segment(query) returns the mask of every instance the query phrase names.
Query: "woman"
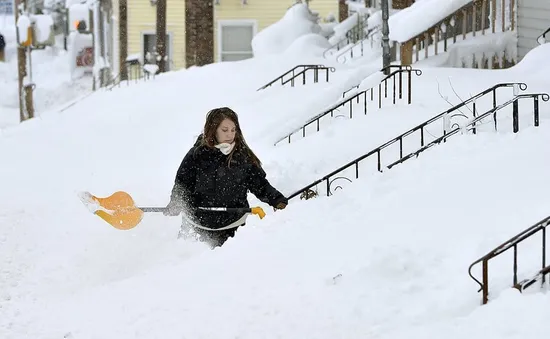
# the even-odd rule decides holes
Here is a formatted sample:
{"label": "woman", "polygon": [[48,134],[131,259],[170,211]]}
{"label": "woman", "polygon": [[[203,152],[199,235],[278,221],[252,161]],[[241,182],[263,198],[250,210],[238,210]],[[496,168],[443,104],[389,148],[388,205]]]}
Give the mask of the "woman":
{"label": "woman", "polygon": [[167,206],[166,215],[177,215],[184,211],[183,233],[188,228],[214,247],[222,245],[229,237],[233,237],[238,227],[245,224],[247,213],[237,213],[201,210],[200,207],[218,207],[249,208],[247,193],[249,191],[262,201],[277,209],[284,209],[288,203],[288,199],[276,189],[272,187],[266,178],[266,174],[261,167],[261,162],[245,142],[239,123],[237,114],[229,108],[224,107],[211,110],[207,115],[203,132],[195,144],[188,152],[182,161],[177,172],[170,202]]}

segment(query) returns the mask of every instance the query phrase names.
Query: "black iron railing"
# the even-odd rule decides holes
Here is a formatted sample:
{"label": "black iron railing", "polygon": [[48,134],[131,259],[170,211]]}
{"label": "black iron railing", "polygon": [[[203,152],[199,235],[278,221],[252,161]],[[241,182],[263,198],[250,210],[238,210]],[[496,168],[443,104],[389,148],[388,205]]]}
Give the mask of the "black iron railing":
{"label": "black iron railing", "polygon": [[465,125],[464,127],[458,126],[448,132],[444,130],[444,135],[421,147],[420,149],[405,156],[401,156],[401,158],[395,162],[387,166],[388,169],[409,159],[417,156],[424,151],[442,142],[444,142],[451,136],[459,133],[464,130],[471,131],[476,135],[476,125],[486,118],[492,115],[494,118],[495,126],[495,130],[497,130],[497,124],[496,115],[499,110],[512,105],[513,113],[512,112],[513,122],[512,128],[514,133],[519,132],[519,100],[529,98],[533,99],[534,126],[539,127],[539,97],[541,97],[544,102],[550,100],[550,96],[545,93],[536,93],[534,94],[524,94],[515,96],[514,98],[494,108],[483,114],[476,117]]}
{"label": "black iron railing", "polygon": [[528,288],[538,281],[540,280],[543,286],[546,281],[546,275],[550,274],[550,265],[545,267],[538,272],[533,276],[529,278],[525,279],[514,286],[514,288],[516,288],[521,291],[522,291]]}
{"label": "black iron railing", "polygon": [[354,44],[358,41],[364,40],[367,36],[365,29],[368,25],[368,16],[363,16],[354,27],[347,32],[345,36],[341,39],[334,45],[326,49],[323,53],[323,57],[326,58],[334,54],[350,44]]}
{"label": "black iron railing", "polygon": [[[518,100],[526,98],[533,98],[534,102],[534,122],[537,127],[539,123],[539,97],[548,102],[550,98],[547,94],[533,94],[519,95],[501,105],[497,106],[497,90],[501,88],[513,87],[515,93],[517,89],[526,90],[527,85],[523,83],[503,83],[494,86],[486,90],[467,100],[411,129],[350,162],[308,185],[300,189],[289,196],[290,199],[299,196],[303,196],[319,195],[318,191],[313,193],[311,189],[324,182],[326,187],[326,195],[331,195],[332,191],[331,187],[336,180],[352,180],[342,175],[344,171],[354,168],[355,179],[359,177],[359,163],[368,159],[373,159],[377,165],[376,168],[380,173],[382,170],[382,151],[389,150],[391,146],[397,145],[399,147],[398,160],[387,166],[388,169],[413,157],[418,155],[425,150],[442,142],[466,128],[475,134],[477,126],[481,120],[493,115],[495,129],[497,129],[497,124],[496,115],[499,110],[510,105],[513,105],[513,128],[516,133],[519,129],[519,109]],[[451,120],[454,117],[464,118],[464,114],[455,112],[470,103],[473,105],[473,119],[462,127],[457,123],[453,124]],[[442,135],[431,142],[426,143],[426,127],[438,121],[444,123]],[[420,147],[411,153],[405,154],[404,149],[404,138],[416,132],[420,133]],[[477,101],[488,94],[492,94],[493,104],[493,108],[482,115],[477,115]]]}
{"label": "black iron railing", "polygon": [[[396,68],[401,71],[407,71],[411,72],[413,70],[412,66],[408,65],[390,65],[383,68],[379,71],[387,75],[390,75],[392,69]],[[402,99],[403,88],[402,85],[402,72],[399,75],[399,99]],[[351,91],[360,87],[360,83],[354,86],[347,90],[343,92],[342,97],[343,99]],[[408,88],[410,94],[412,85],[409,76]],[[422,72],[419,70],[414,70],[417,75],[421,75]],[[387,82],[385,88],[387,98]],[[395,96],[395,81],[394,83],[394,98]],[[409,105],[412,98],[409,96]]]}
{"label": "black iron railing", "polygon": [[307,79],[306,75],[313,72],[313,83],[318,83],[320,79],[320,75],[324,74],[325,82],[329,82],[329,72],[334,72],[337,70],[333,67],[318,67],[316,68],[307,68],[298,73],[294,76],[292,78],[288,79],[280,84],[283,86],[290,83],[291,87],[294,87],[297,82],[298,84],[301,77],[301,84],[304,85],[306,84],[306,79]]}
{"label": "black iron railing", "polygon": [[[550,217],[547,217],[505,242],[471,264],[468,269],[469,276],[480,286],[478,292],[482,291],[482,304],[486,304],[489,299],[489,283],[488,264],[491,259],[513,248],[513,284],[512,286],[522,290],[534,284],[537,280],[541,279],[544,285],[545,279],[545,275],[550,272],[550,267],[546,263],[546,228],[550,223]],[[541,264],[542,268],[535,276],[518,283],[517,271],[518,269],[518,244],[540,232],[542,233],[542,247]],[[472,268],[480,263],[482,264],[482,283],[472,275]]]}
{"label": "black iron railing", "polygon": [[155,78],[155,74],[152,74],[141,67],[128,67],[127,76],[127,80],[121,80],[120,74],[116,75],[110,82],[107,86],[105,86],[107,90],[111,90],[115,87],[120,87],[124,82],[128,87],[132,82],[137,83],[143,81],[147,81]]}
{"label": "black iron railing", "polygon": [[293,87],[296,79],[300,76],[304,76],[303,84],[305,84],[305,73],[308,69],[319,70],[324,70],[328,73],[326,77],[328,82],[328,74],[329,70],[333,72],[336,70],[331,67],[327,67],[323,65],[307,65],[298,65],[258,89],[258,91],[269,87],[279,82],[284,85],[290,82]]}
{"label": "black iron railing", "polygon": [[[355,114],[361,114],[366,115],[368,111],[368,101],[373,102],[375,99],[375,88],[379,89],[376,97],[378,100],[378,108],[382,107],[383,96],[388,99],[389,90],[388,85],[392,80],[392,101],[395,106],[398,98],[403,99],[403,73],[408,73],[408,79],[407,87],[408,91],[408,105],[412,100],[412,71],[418,76],[422,74],[421,70],[413,69],[409,66],[397,66],[393,65],[386,68],[382,69],[382,73],[391,68],[400,68],[388,75],[376,86],[359,92],[348,98],[337,103],[330,108],[319,114],[311,118],[302,126],[276,141],[275,145],[284,140],[291,142],[292,136],[301,131],[302,137],[306,137],[306,131],[309,126],[315,125],[315,133],[321,130],[320,120],[324,117],[328,116],[332,117],[347,105],[349,106],[348,113],[349,118],[352,119]],[[362,111],[358,112],[354,112],[354,105],[358,105],[362,103],[361,107]],[[359,88],[359,84],[343,93],[343,97],[351,90]]]}
{"label": "black iron railing", "polygon": [[547,30],[538,37],[537,38],[537,42],[541,45],[546,43],[547,42],[546,35],[550,33],[550,28],[547,29]]}
{"label": "black iron railing", "polygon": [[[345,63],[349,60],[351,60],[356,57],[360,57],[364,56],[365,51],[369,50],[370,51],[374,48],[375,40],[374,42],[375,34],[380,33],[381,27],[377,26],[368,31],[364,38],[358,41],[353,45],[348,47],[344,52],[337,56],[336,61],[340,63]],[[367,50],[366,45],[368,44],[369,48]],[[359,49],[359,51],[356,50]]]}

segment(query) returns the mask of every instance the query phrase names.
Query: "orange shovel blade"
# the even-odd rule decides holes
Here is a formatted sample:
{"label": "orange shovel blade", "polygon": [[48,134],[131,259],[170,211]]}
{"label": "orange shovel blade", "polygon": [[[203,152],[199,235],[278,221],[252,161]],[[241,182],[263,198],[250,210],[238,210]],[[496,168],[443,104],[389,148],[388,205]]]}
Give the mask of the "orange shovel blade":
{"label": "orange shovel blade", "polygon": [[137,226],[142,219],[143,215],[143,211],[135,206],[134,200],[127,192],[118,191],[107,197],[97,197],[88,193],[82,196],[89,198],[87,199],[91,202],[99,205],[99,208],[95,209],[93,212],[112,226],[120,230],[128,230]]}
{"label": "orange shovel blade", "polygon": [[135,227],[139,224],[142,219],[143,215],[143,211],[137,208],[135,208],[130,210],[126,210],[122,212],[118,211],[114,211],[114,213],[110,214],[103,210],[99,210],[94,213],[117,229],[122,230],[127,230],[131,229]]}

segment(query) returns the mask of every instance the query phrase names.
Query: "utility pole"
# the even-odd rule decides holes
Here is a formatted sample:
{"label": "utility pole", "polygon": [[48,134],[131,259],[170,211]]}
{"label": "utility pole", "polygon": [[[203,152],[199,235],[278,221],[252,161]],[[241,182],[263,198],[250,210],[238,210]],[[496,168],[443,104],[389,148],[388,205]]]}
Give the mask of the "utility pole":
{"label": "utility pole", "polygon": [[[17,29],[17,25],[20,15],[20,10],[22,10],[23,14],[27,13],[27,0],[16,0],[15,21],[17,36],[17,51],[18,73],[18,92],[19,100],[20,122],[34,117],[33,91],[34,85],[30,83],[25,85],[25,78],[27,75],[27,59],[26,52],[29,51],[29,58],[32,48],[31,46],[22,46],[20,36],[21,32]],[[24,34],[28,35],[28,31]],[[27,36],[27,40],[31,38]]]}
{"label": "utility pole", "polygon": [[163,73],[166,72],[167,57],[166,54],[166,15],[167,7],[166,0],[158,0],[156,4],[156,48],[157,54],[156,56],[159,73]]}
{"label": "utility pole", "polygon": [[128,80],[128,74],[126,66],[126,60],[128,56],[128,45],[127,41],[128,37],[127,32],[127,0],[119,0],[119,67],[120,71],[119,76],[120,81]]}
{"label": "utility pole", "polygon": [[[381,6],[382,8],[382,18],[383,22],[382,29],[382,37],[383,59],[383,68],[389,66],[391,62],[391,58],[389,40],[389,26],[388,22],[389,18],[389,5],[388,0],[382,0]],[[385,74],[389,76],[389,69],[386,69]]]}

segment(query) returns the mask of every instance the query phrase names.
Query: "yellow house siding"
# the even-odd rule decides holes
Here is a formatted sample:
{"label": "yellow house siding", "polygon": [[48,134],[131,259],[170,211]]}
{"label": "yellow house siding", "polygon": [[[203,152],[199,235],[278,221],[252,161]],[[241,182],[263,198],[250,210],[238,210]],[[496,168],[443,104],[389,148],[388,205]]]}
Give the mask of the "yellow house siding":
{"label": "yellow house siding", "polygon": [[[249,1],[247,5],[243,5],[241,0],[220,0],[220,5],[215,5],[214,14],[214,51],[215,61],[219,62],[219,37],[218,35],[219,21],[226,20],[256,20],[257,33],[258,32],[280,20],[285,14],[289,7],[296,2],[293,0],[257,0]],[[322,19],[331,13],[338,18],[338,0],[312,0],[309,5],[312,11],[318,12]]]}
{"label": "yellow house siding", "polygon": [[[137,54],[142,54],[143,48],[142,33],[150,33],[154,34],[156,30],[156,6],[151,6],[150,1],[138,1],[128,0],[128,55]],[[171,62],[170,69],[175,70],[180,69],[185,67],[185,0],[167,0],[167,33],[172,41],[170,42]]]}
{"label": "yellow house siding", "polygon": [[321,20],[326,17],[330,14],[334,15],[335,18],[338,19],[339,11],[339,4],[338,0],[312,0],[309,4],[310,9],[315,12],[319,13]]}

